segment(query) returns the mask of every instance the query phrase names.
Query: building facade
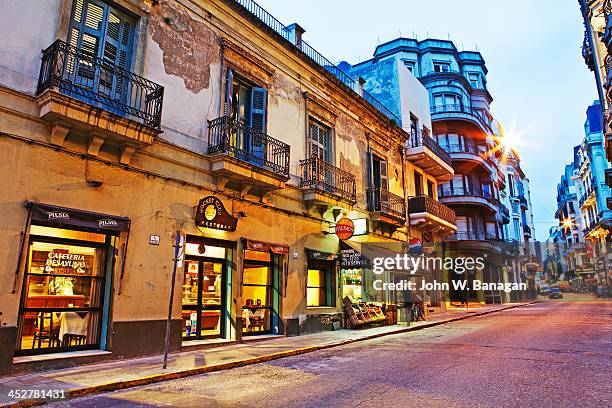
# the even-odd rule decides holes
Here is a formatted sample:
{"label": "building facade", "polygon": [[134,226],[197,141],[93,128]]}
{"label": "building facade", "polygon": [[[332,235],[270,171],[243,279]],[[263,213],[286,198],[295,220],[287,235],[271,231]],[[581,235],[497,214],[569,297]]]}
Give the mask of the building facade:
{"label": "building facade", "polygon": [[[172,294],[170,350],[189,349],[213,340],[240,341],[243,336],[262,334],[293,335],[325,330],[343,322],[344,299],[388,305],[401,301],[388,292],[368,293],[364,262],[346,262],[339,253],[359,254],[360,244],[404,247],[411,240],[438,242],[457,231],[454,211],[438,199],[439,186],[454,177],[448,154],[427,139],[410,151],[410,138],[433,131],[426,97],[407,101],[419,125],[406,131],[403,119],[305,42],[300,25],[284,25],[252,1],[219,0],[204,2],[164,1],[32,0],[0,4],[0,12],[11,24],[0,26],[0,137],[3,179],[2,267],[0,297],[0,372],[17,371],[157,353],[163,346],[169,300]],[[444,292],[428,293],[434,311],[445,308],[448,302]],[[171,292],[176,242],[179,246],[176,286]],[[33,23],[39,28],[16,38],[13,34]],[[339,225],[352,233],[340,240]],[[493,208],[492,196],[481,205]]]}
{"label": "building facade", "polygon": [[[431,135],[431,139],[421,138],[447,153],[454,172],[452,178],[439,185],[437,195],[440,201],[456,211],[457,233],[444,238],[444,249],[456,256],[472,256],[483,253],[488,258],[487,267],[468,274],[468,278],[489,281],[504,281],[505,256],[515,253],[515,246],[507,245],[507,225],[510,221],[509,209],[502,203],[506,181],[505,169],[501,162],[503,151],[493,129],[493,117],[490,112],[490,105],[493,99],[487,88],[487,67],[480,53],[469,51],[459,52],[451,41],[428,39],[421,41],[408,38],[399,38],[377,46],[372,59],[353,65],[350,72],[364,82],[363,87],[402,119],[402,126],[413,134],[413,129],[420,126],[409,106],[411,84],[418,79],[428,91],[432,125],[431,130],[423,128],[423,133]],[[500,302],[504,299],[500,292],[490,291],[452,292],[448,295],[453,303],[468,300],[475,302]],[[520,213],[524,220],[519,226],[518,239],[522,242],[532,223],[528,207],[530,203],[520,189],[524,203]],[[528,183],[521,171],[521,180],[517,183],[516,198],[520,197],[518,188]],[[410,138],[410,146],[418,146],[421,139]]]}
{"label": "building facade", "polygon": [[[612,113],[610,109],[612,97],[612,0],[578,0],[585,27],[585,33],[582,52],[586,65],[594,74],[600,105],[603,112],[603,121],[602,130],[603,134],[602,143],[605,149],[605,154],[608,162],[612,162]],[[607,186],[612,187],[612,169],[607,169],[606,174]],[[612,197],[608,197],[606,205],[612,210]]]}

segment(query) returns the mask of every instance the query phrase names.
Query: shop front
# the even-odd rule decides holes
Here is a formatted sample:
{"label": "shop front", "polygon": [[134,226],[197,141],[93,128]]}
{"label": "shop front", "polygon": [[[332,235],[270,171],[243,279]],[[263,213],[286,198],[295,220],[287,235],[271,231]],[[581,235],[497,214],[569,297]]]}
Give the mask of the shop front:
{"label": "shop front", "polygon": [[244,253],[244,259],[242,271],[241,293],[242,305],[242,327],[243,335],[272,334],[278,334],[283,331],[279,315],[280,311],[280,283],[281,271],[285,270],[286,256],[289,250],[288,246],[247,239],[243,239]]}
{"label": "shop front", "polygon": [[182,340],[197,340],[209,338],[225,338],[227,334],[228,321],[230,317],[230,305],[228,293],[231,294],[231,277],[230,268],[235,242],[188,235],[186,240],[184,260],[183,279],[182,314]]}
{"label": "shop front", "polygon": [[24,265],[21,296],[18,317],[16,356],[93,349],[107,350],[107,344],[113,276],[115,265],[115,255],[118,251],[120,238],[127,240],[131,220],[126,218],[36,203],[28,203],[29,217],[22,249],[20,265]]}

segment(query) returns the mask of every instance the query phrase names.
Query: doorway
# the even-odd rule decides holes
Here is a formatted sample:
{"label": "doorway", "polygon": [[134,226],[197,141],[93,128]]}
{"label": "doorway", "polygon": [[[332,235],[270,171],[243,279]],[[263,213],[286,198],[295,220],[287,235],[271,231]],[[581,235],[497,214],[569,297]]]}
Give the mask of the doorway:
{"label": "doorway", "polygon": [[182,309],[182,318],[183,322],[182,333],[183,340],[193,340],[219,337],[223,337],[225,333],[225,301],[226,273],[227,265],[224,259],[187,255],[185,258],[183,288]]}

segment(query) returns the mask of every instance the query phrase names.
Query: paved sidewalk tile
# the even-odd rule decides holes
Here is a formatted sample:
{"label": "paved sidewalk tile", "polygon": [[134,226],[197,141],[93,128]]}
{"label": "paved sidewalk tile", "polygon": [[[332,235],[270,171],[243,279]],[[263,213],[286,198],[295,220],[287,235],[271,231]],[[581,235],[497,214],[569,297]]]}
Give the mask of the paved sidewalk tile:
{"label": "paved sidewalk tile", "polygon": [[[8,389],[64,389],[69,397],[135,386],[207,372],[216,371],[308,352],[390,334],[422,328],[458,319],[485,314],[523,305],[525,304],[504,304],[477,308],[468,310],[458,309],[431,316],[429,321],[413,323],[409,326],[403,325],[385,326],[353,330],[346,329],[292,337],[277,337],[269,339],[176,353],[169,355],[169,361],[167,370],[162,369],[162,356],[158,355],[151,357],[130,359],[84,365],[63,369],[11,376],[0,379],[0,405],[10,405],[18,402],[7,397]],[[33,405],[35,401],[21,401],[22,406]]]}

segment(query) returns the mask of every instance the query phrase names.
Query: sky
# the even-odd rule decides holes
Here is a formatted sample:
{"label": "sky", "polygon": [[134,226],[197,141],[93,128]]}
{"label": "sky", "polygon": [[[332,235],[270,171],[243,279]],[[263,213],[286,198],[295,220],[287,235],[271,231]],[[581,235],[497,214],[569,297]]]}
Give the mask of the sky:
{"label": "sky", "polygon": [[446,0],[406,0],[350,1],[310,0],[298,3],[284,0],[258,0],[259,4],[284,24],[298,23],[305,29],[304,40],[333,62],[344,60],[354,63],[371,58],[375,46],[398,37],[437,38],[453,40],[459,50],[477,50],[481,52],[489,69],[488,88],[494,99],[491,108],[493,115],[502,122],[506,130],[521,134],[521,142],[518,147],[522,167],[530,181],[536,236],[541,242],[547,239],[549,226],[555,225],[556,187],[565,165],[573,159],[573,146],[579,144],[584,136],[585,110],[597,97],[594,76],[584,63],[581,52],[584,29],[577,0],[472,0],[468,1]]}

